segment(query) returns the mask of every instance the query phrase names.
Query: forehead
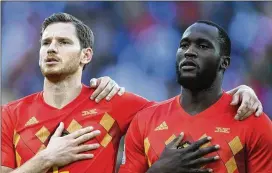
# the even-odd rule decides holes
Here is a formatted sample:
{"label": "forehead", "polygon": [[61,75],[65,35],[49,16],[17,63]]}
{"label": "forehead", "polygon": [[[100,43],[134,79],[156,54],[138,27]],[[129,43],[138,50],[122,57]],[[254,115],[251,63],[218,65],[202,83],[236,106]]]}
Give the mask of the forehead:
{"label": "forehead", "polygon": [[43,33],[42,38],[42,39],[50,37],[65,37],[69,38],[73,40],[75,40],[77,39],[76,30],[75,26],[71,23],[62,23],[58,22],[60,23],[54,23],[47,26]]}
{"label": "forehead", "polygon": [[218,40],[219,32],[217,28],[213,26],[207,24],[201,23],[195,23],[186,29],[182,36],[182,39],[186,38],[190,40],[205,39],[212,42],[217,42]]}

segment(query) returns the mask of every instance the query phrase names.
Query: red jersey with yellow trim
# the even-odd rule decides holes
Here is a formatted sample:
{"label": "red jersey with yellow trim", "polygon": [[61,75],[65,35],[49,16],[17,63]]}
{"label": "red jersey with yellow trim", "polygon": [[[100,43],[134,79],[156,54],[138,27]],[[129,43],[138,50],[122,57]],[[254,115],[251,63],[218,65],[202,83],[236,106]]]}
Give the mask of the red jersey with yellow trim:
{"label": "red jersey with yellow trim", "polygon": [[59,109],[54,108],[45,103],[43,99],[43,92],[37,93],[8,104],[2,107],[2,166],[13,168],[19,167],[31,158],[38,152],[46,147],[50,137],[60,122],[63,122],[66,130],[70,133],[87,126],[91,126],[101,131],[102,134],[86,143],[101,143],[99,149],[88,152],[94,154],[95,158],[75,162],[61,168],[52,168],[49,172],[60,173],[83,173],[87,172],[98,173],[109,173],[114,172],[117,153],[120,139],[125,133],[133,117],[138,111],[152,103],[145,99],[136,95],[130,93],[126,93],[122,96],[116,96],[109,102],[102,100],[98,104],[89,99],[93,90],[83,85],[82,91],[79,96],[63,108]]}
{"label": "red jersey with yellow trim", "polygon": [[183,142],[185,146],[206,136],[212,136],[212,141],[204,146],[209,146],[219,144],[220,148],[217,153],[211,153],[210,156],[219,155],[220,160],[205,166],[208,168],[212,168],[215,173],[272,173],[272,124],[267,115],[262,115],[259,117],[251,116],[245,120],[241,121],[236,121],[234,117],[238,108],[230,105],[232,97],[224,93],[218,101],[210,107],[197,115],[192,116],[186,113],[180,105],[179,102],[180,95],[168,100],[145,109],[138,113],[132,122],[127,133],[125,141],[125,153],[119,173],[143,173],[147,171],[150,165],[156,162],[167,144],[182,132],[185,134]]}

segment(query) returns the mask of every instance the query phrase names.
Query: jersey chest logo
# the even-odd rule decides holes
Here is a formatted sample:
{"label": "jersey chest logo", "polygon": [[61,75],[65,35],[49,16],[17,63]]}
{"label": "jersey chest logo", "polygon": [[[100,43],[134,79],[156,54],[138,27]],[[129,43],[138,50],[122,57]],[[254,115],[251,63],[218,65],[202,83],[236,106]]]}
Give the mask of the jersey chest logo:
{"label": "jersey chest logo", "polygon": [[168,128],[168,126],[165,121],[163,122],[158,126],[156,127],[154,131],[167,130]]}
{"label": "jersey chest logo", "polygon": [[98,113],[97,110],[98,109],[92,109],[88,110],[82,111],[82,116],[94,115]]}
{"label": "jersey chest logo", "polygon": [[216,127],[214,132],[221,133],[230,133],[230,128]]}
{"label": "jersey chest logo", "polygon": [[25,127],[28,126],[36,124],[39,122],[36,118],[37,117],[32,116],[34,117],[32,117],[26,122]]}

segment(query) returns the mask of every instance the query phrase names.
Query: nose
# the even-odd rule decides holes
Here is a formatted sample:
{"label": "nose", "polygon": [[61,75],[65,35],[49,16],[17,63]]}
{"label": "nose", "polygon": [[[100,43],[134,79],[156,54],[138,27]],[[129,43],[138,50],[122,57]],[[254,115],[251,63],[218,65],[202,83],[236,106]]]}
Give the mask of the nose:
{"label": "nose", "polygon": [[184,54],[185,58],[196,58],[197,56],[197,54],[193,47],[194,46],[189,46],[187,50],[186,50]]}
{"label": "nose", "polygon": [[48,48],[47,53],[50,54],[57,54],[58,52],[58,50],[55,43],[53,42],[51,42],[50,46]]}

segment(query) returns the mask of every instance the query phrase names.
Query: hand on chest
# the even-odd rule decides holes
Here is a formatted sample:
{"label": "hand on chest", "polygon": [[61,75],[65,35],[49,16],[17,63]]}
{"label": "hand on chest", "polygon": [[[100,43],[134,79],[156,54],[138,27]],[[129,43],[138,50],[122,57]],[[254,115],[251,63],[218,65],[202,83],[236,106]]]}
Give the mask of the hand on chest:
{"label": "hand on chest", "polygon": [[145,134],[144,139],[145,153],[147,153],[150,157],[151,162],[156,161],[163,151],[166,145],[170,143],[174,139],[182,132],[184,132],[184,137],[181,143],[182,147],[186,147],[199,140],[210,135],[213,139],[209,142],[201,146],[202,148],[215,145],[219,145],[220,149],[216,152],[208,155],[213,156],[218,155],[223,163],[226,165],[236,165],[235,161],[240,160],[244,157],[245,153],[244,140],[243,133],[236,129],[232,129],[232,128],[221,123],[215,124],[211,124],[185,123],[176,123],[164,121],[161,121],[153,124],[155,125]]}
{"label": "hand on chest", "polygon": [[90,108],[86,107],[68,112],[58,113],[58,115],[54,116],[52,114],[45,119],[45,115],[41,116],[33,116],[29,118],[26,122],[22,122],[20,126],[16,131],[14,135],[14,144],[19,153],[24,153],[23,156],[27,156],[26,159],[32,157],[33,155],[46,147],[51,137],[61,121],[64,123],[64,131],[63,135],[71,134],[78,130],[88,126],[94,127],[94,130],[98,130],[102,133],[100,135],[88,141],[87,143],[99,143],[102,149],[119,141],[114,139],[121,136],[119,127],[115,119],[112,115],[110,107],[96,108]]}

